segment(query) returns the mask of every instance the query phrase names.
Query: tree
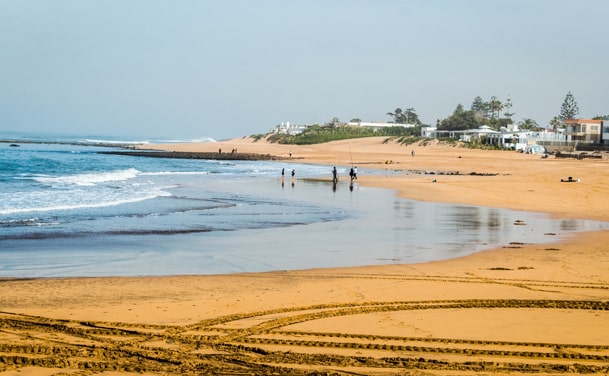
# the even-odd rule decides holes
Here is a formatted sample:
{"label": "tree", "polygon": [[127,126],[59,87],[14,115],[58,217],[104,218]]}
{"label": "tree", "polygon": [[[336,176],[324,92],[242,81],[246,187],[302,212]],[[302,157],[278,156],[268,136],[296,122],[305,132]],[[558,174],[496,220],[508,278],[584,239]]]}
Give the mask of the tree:
{"label": "tree", "polygon": [[503,108],[503,104],[501,102],[497,97],[493,96],[492,96],[489,103],[489,109],[491,113],[491,118],[495,119],[495,113],[497,117],[498,118],[499,118],[499,114]]}
{"label": "tree", "polygon": [[472,103],[471,107],[470,107],[472,111],[475,111],[480,121],[481,121],[487,118],[489,111],[489,103],[484,101],[480,96],[477,96]]}
{"label": "tree", "polygon": [[474,111],[481,111],[485,110],[486,104],[480,96],[476,96],[473,101],[471,106],[470,109]]}
{"label": "tree", "polygon": [[511,124],[512,122],[511,118],[515,113],[510,112],[511,108],[513,105],[510,98],[508,97],[506,100],[506,102],[503,107],[504,107],[506,111],[504,114],[504,115],[506,118],[507,124]]}
{"label": "tree", "polygon": [[416,113],[414,108],[410,108],[406,109],[404,114],[405,116],[405,120],[406,120],[404,124],[413,124],[420,125],[421,123]]}
{"label": "tree", "polygon": [[566,96],[561,107],[559,118],[562,121],[569,119],[574,119],[579,113],[579,109],[574,97],[570,91],[569,91]]}
{"label": "tree", "polygon": [[519,129],[525,130],[538,131],[542,130],[542,129],[535,120],[531,119],[530,117],[519,122],[518,125]]}
{"label": "tree", "polygon": [[482,113],[486,116],[488,112],[489,107],[489,103],[484,101],[480,96],[478,96],[474,98],[474,99],[471,106],[471,110]]}
{"label": "tree", "polygon": [[550,126],[551,124],[553,131],[556,133],[558,130],[559,125],[560,127],[561,122],[559,117],[557,116],[555,116],[550,122]]}
{"label": "tree", "polygon": [[396,108],[394,112],[389,112],[386,114],[394,118],[393,122],[396,123],[400,123],[397,120],[401,118],[403,114],[401,108]]}
{"label": "tree", "polygon": [[441,121],[437,128],[440,130],[464,130],[474,128],[480,125],[480,124],[476,118],[476,111],[470,110],[465,111],[460,103],[451,116]]}
{"label": "tree", "polygon": [[598,115],[592,118],[594,120],[609,120],[609,115]]}
{"label": "tree", "polygon": [[422,124],[417,114],[416,113],[414,108],[408,108],[404,110],[397,108],[393,113],[389,112],[386,114],[393,117],[393,123],[402,124],[411,124],[420,125]]}

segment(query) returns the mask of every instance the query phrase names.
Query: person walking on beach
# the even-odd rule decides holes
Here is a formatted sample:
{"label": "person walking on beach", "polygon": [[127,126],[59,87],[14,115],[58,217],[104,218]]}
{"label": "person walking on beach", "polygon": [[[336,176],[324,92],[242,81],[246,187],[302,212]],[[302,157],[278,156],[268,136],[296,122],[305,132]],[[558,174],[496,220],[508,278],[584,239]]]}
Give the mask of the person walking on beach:
{"label": "person walking on beach", "polygon": [[337,174],[337,170],[335,166],[334,166],[332,171],[333,177],[333,182],[337,182],[338,180]]}
{"label": "person walking on beach", "polygon": [[352,182],[354,179],[355,174],[353,166],[350,170],[349,175]]}
{"label": "person walking on beach", "polygon": [[281,181],[282,187],[284,186],[285,172],[285,168],[282,168],[281,175]]}
{"label": "person walking on beach", "polygon": [[353,169],[353,179],[357,180],[357,166],[354,166]]}
{"label": "person walking on beach", "polygon": [[293,187],[295,183],[295,171],[296,170],[292,169],[291,174],[291,183]]}

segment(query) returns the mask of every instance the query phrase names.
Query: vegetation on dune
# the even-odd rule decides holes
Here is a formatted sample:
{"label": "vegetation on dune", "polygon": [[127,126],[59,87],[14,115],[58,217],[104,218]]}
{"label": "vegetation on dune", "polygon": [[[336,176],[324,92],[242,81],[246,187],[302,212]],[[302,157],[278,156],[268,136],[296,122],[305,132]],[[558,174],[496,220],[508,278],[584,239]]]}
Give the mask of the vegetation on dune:
{"label": "vegetation on dune", "polygon": [[[448,130],[452,131],[476,128],[484,125],[488,126],[496,131],[513,123],[512,117],[515,113],[511,112],[512,104],[511,99],[507,98],[505,102],[501,102],[496,96],[491,97],[489,101],[485,101],[478,95],[473,101],[468,111],[462,104],[458,104],[452,114],[443,120],[438,120],[436,125],[438,130]],[[536,121],[527,118],[528,122],[525,126],[529,126]],[[501,111],[505,111],[503,117],[501,117]]]}
{"label": "vegetation on dune", "polygon": [[419,126],[408,128],[401,126],[393,126],[381,129],[375,130],[368,128],[345,126],[335,126],[331,125],[325,126],[315,125],[308,128],[300,134],[293,135],[283,134],[272,134],[266,139],[270,142],[285,144],[308,145],[328,142],[332,141],[367,137],[382,136],[398,137],[402,140],[413,139],[416,141],[421,133],[421,127]]}
{"label": "vegetation on dune", "polygon": [[[387,126],[374,128],[361,125],[362,121],[358,118],[352,119],[349,123],[341,122],[337,117],[326,123],[309,126],[300,134],[278,133],[257,134],[250,136],[256,142],[264,138],[271,143],[305,145],[324,143],[332,141],[379,136],[388,136],[387,142],[391,141],[406,145],[417,143],[424,144],[421,129],[429,126],[421,121],[414,108],[398,108],[385,114],[392,117]],[[440,131],[460,131],[487,126],[491,129],[497,131],[511,127],[513,123],[512,117],[516,114],[512,111],[513,103],[509,97],[502,102],[498,97],[492,96],[488,101],[477,95],[468,110],[462,104],[458,104],[452,114],[443,119],[436,119],[436,128]],[[557,133],[565,120],[574,118],[579,112],[579,108],[572,94],[568,92],[560,109],[560,113],[547,123]],[[452,143],[466,147],[482,149],[502,149],[497,145],[490,145],[484,138],[467,143],[462,143],[453,139],[439,140],[448,143]],[[524,118],[517,123],[516,130],[539,132],[545,130],[536,120],[529,118]],[[605,120],[609,119],[609,115],[600,115],[593,118]]]}
{"label": "vegetation on dune", "polygon": [[[383,143],[395,142],[404,145],[414,145],[425,146],[434,140],[420,136],[421,132],[421,126],[417,126],[409,128],[401,126],[389,127],[376,130],[366,128],[342,126],[340,127],[315,125],[296,135],[280,134],[276,133],[268,135],[260,134],[251,136],[255,142],[266,138],[267,141],[273,143],[299,145],[307,145],[324,143],[334,141],[368,137],[386,137]],[[436,140],[441,143],[456,146],[480,149],[501,149],[501,146],[486,144],[483,140],[466,143],[450,138],[440,138]]]}

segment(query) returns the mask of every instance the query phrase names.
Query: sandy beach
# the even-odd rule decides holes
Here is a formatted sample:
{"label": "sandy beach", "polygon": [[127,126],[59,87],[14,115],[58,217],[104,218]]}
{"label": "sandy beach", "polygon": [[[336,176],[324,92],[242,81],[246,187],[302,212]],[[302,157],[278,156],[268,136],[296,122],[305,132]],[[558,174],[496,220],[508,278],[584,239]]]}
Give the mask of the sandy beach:
{"label": "sandy beach", "polygon": [[[609,373],[609,232],[582,233],[555,244],[539,245],[516,243],[453,260],[417,264],[268,272],[213,276],[22,279],[0,279],[0,375],[41,375],[207,374],[423,375]],[[381,138],[356,139],[309,146],[281,145],[244,138],[215,143],[156,145],[155,150],[207,152],[236,150],[240,153],[271,154],[294,162],[375,168],[388,173],[369,176],[359,173],[359,184],[391,189],[401,197],[424,201],[458,203],[547,213],[566,222],[570,219],[609,220],[609,203],[604,196],[609,185],[608,159],[554,159],[508,151],[475,150],[436,143],[404,145]],[[563,183],[569,176],[578,182]]]}

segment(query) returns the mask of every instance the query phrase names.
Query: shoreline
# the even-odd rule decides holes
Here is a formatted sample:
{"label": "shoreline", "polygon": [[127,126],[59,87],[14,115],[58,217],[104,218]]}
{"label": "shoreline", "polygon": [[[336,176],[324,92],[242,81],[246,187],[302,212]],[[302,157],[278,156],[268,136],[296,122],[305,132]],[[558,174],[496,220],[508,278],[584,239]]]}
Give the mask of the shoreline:
{"label": "shoreline", "polygon": [[[230,150],[237,147],[240,153],[269,154],[286,162],[309,163],[327,165],[358,166],[388,172],[387,176],[370,176],[360,175],[358,182],[370,186],[395,190],[400,197],[422,201],[461,204],[546,213],[556,218],[586,219],[604,221],[609,221],[609,214],[602,200],[605,190],[604,175],[599,176],[599,171],[609,165],[607,160],[544,159],[537,155],[520,153],[511,151],[468,149],[439,143],[435,141],[425,142],[424,146],[416,145],[401,145],[385,137],[376,137],[332,142],[325,144],[303,145],[286,145],[276,144],[245,138],[209,143],[147,145],[140,149],[179,152],[216,152],[220,148]],[[560,182],[570,176],[581,181],[574,183]],[[411,157],[411,151],[416,151],[415,156]],[[431,183],[436,178],[436,184]]]}
{"label": "shoreline", "polygon": [[[535,373],[539,374],[609,372],[609,342],[604,334],[609,331],[609,252],[609,230],[577,234],[553,244],[518,244],[442,261],[422,263],[341,268],[192,276],[31,279],[0,281],[0,328],[11,328],[0,332],[0,355],[5,360],[0,375],[27,371],[40,376],[67,370],[111,371],[118,375],[144,371],[148,374],[278,373],[303,374],[322,372],[397,375],[406,371],[426,375]],[[401,197],[433,202],[448,202],[546,213],[565,220],[578,218],[608,221],[609,205],[602,200],[609,178],[606,161],[545,159],[513,152],[460,149],[436,144],[428,146],[391,144],[380,138],[306,146],[274,145],[245,138],[209,144],[158,145],[160,149],[210,151],[235,148],[248,153],[268,153],[301,163],[357,165],[388,171],[386,175],[358,177],[359,184],[393,189]],[[460,175],[404,174],[395,171],[461,171]],[[31,350],[43,354],[53,347],[56,355],[29,356]],[[581,180],[576,183],[560,184],[568,175]],[[22,338],[36,338],[34,345]]]}

